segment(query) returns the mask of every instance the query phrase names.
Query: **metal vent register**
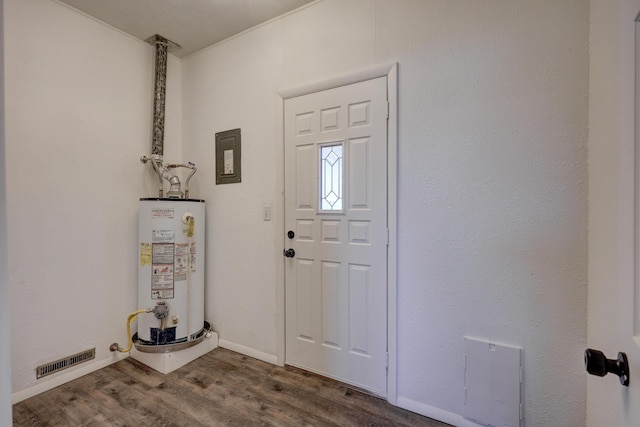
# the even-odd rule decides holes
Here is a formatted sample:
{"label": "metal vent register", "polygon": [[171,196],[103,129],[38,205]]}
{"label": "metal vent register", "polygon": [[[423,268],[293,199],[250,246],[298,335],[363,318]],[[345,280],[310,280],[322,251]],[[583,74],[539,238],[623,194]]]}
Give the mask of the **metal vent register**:
{"label": "metal vent register", "polygon": [[38,379],[52,374],[95,358],[95,348],[94,348],[74,354],[46,364],[41,365],[36,368],[36,378]]}

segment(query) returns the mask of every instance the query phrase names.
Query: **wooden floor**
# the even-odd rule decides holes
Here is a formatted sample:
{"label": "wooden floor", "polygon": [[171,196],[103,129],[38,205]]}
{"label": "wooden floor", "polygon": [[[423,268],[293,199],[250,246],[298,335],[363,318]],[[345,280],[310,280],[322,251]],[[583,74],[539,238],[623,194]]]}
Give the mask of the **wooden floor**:
{"label": "wooden floor", "polygon": [[20,426],[291,426],[417,426],[440,427],[447,425],[390,405],[385,401],[360,392],[338,382],[291,367],[279,367],[226,350],[218,348],[193,362],[167,375],[163,375],[130,358],[126,359],[66,384],[13,405],[13,426]]}

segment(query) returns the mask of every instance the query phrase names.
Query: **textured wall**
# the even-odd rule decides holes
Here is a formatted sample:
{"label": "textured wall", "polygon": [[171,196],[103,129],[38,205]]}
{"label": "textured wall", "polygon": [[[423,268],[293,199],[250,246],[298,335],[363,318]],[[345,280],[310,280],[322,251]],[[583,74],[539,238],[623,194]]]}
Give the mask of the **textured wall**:
{"label": "textured wall", "polygon": [[[399,61],[398,317],[398,402],[405,407],[460,424],[463,407],[463,334],[524,347],[525,367],[525,415],[528,426],[584,425],[585,379],[581,359],[586,340],[587,191],[586,158],[588,4],[585,0],[456,2],[449,0],[326,0],[189,57],[181,63],[169,60],[169,78],[182,82],[182,93],[167,94],[167,145],[166,157],[179,160],[181,139],[185,161],[194,160],[200,169],[192,185],[194,195],[208,200],[207,257],[207,315],[227,342],[274,360],[278,350],[277,288],[282,278],[282,148],[278,90],[391,61]],[[155,178],[136,161],[150,145],[151,48],[47,0],[7,0],[7,195],[15,393],[33,386],[34,365],[96,344],[100,360],[108,360],[106,345],[123,338],[122,319],[135,304],[137,198],[155,191]],[[234,127],[242,127],[243,183],[214,186],[214,134]],[[272,222],[262,222],[261,207],[272,203]],[[42,334],[43,325],[64,325],[54,334]],[[43,339],[35,341],[20,338],[40,334]]]}
{"label": "textured wall", "polygon": [[[88,363],[98,367],[116,359],[107,349],[113,341],[125,342],[125,316],[136,308],[138,197],[156,195],[157,180],[153,177],[149,165],[143,166],[138,159],[151,151],[151,112],[153,96],[153,50],[151,46],[125,35],[49,0],[6,0],[5,5],[7,207],[12,346],[13,391],[20,398],[43,388],[52,378],[35,381],[35,366],[95,346],[97,350],[96,360]],[[173,58],[169,64],[169,80],[166,143],[165,158],[179,160],[180,64]]]}
{"label": "textured wall", "polygon": [[585,380],[581,357],[585,346],[587,288],[587,173],[588,1],[503,2],[378,1],[376,17],[377,61],[396,59],[400,62],[399,237],[398,271],[399,297],[399,394],[410,403],[423,403],[455,413],[462,413],[462,334],[524,347],[524,396],[526,425],[583,425]]}
{"label": "textured wall", "polygon": [[[389,61],[399,61],[399,91],[398,394],[400,405],[456,423],[462,422],[464,365],[463,334],[524,347],[525,368],[525,415],[528,426],[583,425],[585,417],[585,377],[581,360],[586,341],[587,227],[587,176],[588,2],[583,0],[478,2],[361,0],[346,2],[327,0],[183,60],[184,91],[183,138],[185,152],[192,158],[213,159],[213,133],[241,126],[243,130],[243,184],[213,187],[213,168],[208,179],[198,181],[201,195],[214,201],[209,210],[209,312],[223,339],[268,354],[274,354],[278,313],[274,313],[281,246],[282,145],[277,122],[278,90]],[[260,209],[263,202],[274,203],[272,223],[260,222]]]}

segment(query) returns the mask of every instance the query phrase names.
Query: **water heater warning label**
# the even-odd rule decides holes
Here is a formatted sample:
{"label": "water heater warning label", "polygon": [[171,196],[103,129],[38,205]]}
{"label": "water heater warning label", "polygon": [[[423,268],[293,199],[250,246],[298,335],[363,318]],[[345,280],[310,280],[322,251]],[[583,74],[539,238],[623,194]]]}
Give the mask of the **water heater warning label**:
{"label": "water heater warning label", "polygon": [[140,245],[140,265],[141,267],[152,264],[152,245],[149,243],[141,242]]}
{"label": "water heater warning label", "polygon": [[152,253],[152,262],[154,266],[157,264],[169,264],[173,265],[174,249],[174,244],[153,244]]}
{"label": "water heater warning label", "polygon": [[184,281],[188,280],[188,272],[194,273],[196,270],[196,245],[194,241],[189,249],[189,244],[175,244],[175,251],[174,274],[174,282]]}
{"label": "water heater warning label", "polygon": [[152,241],[154,244],[159,243],[175,243],[175,230],[153,230],[152,235]]}
{"label": "water heater warning label", "polygon": [[187,274],[189,266],[189,252],[188,245],[184,244],[176,244],[175,257],[175,281],[182,281],[187,280]]}
{"label": "water heater warning label", "polygon": [[153,208],[151,211],[151,215],[152,219],[169,219],[174,218],[174,209],[172,208]]}
{"label": "water heater warning label", "polygon": [[[152,248],[152,282],[151,286],[152,294],[152,299],[169,299],[174,297],[174,267],[175,245],[172,243],[153,243]],[[154,232],[154,242],[155,240],[155,230]]]}

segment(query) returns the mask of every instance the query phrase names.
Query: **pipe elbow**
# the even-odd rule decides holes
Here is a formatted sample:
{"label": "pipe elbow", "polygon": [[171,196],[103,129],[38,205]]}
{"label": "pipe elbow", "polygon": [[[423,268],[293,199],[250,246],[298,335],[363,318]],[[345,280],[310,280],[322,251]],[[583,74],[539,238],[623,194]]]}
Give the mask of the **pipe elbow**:
{"label": "pipe elbow", "polygon": [[180,181],[178,177],[174,175],[172,175],[168,180],[170,184],[170,188],[168,192],[167,191],[167,196],[170,198],[183,198],[184,194],[181,190],[181,186]]}

